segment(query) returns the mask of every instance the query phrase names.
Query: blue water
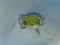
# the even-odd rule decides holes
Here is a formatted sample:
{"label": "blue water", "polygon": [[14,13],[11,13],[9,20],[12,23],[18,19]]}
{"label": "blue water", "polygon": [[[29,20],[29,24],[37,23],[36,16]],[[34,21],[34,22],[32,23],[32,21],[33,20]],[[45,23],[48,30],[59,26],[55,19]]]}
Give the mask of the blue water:
{"label": "blue water", "polygon": [[[58,0],[0,0],[0,45],[59,45],[60,43],[59,44],[60,40],[60,34],[59,36],[60,32],[60,1]],[[34,11],[39,13],[45,17],[45,19],[44,26],[40,27],[39,26],[40,34],[41,35],[38,35],[33,27],[29,27],[25,29],[20,29],[17,19],[18,19],[18,16],[16,15],[22,14],[26,14],[30,12],[34,12]]]}

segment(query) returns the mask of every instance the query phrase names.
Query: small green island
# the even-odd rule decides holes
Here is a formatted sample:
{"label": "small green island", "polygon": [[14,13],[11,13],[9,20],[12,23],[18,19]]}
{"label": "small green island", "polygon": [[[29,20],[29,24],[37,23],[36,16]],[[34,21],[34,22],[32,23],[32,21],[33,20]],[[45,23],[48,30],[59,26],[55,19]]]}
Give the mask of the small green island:
{"label": "small green island", "polygon": [[29,15],[31,16],[24,16],[22,19],[22,26],[40,26],[40,24],[41,20],[39,16],[33,15]]}

